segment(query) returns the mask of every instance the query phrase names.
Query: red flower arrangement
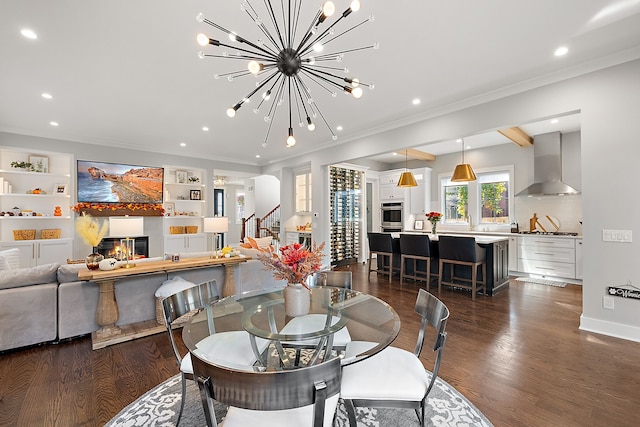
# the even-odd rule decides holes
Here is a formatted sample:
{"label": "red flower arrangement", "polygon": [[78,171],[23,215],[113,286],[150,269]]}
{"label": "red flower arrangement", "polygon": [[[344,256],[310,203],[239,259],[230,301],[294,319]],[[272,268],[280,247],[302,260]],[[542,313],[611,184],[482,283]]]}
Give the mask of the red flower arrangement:
{"label": "red flower arrangement", "polygon": [[426,214],[427,219],[432,223],[440,221],[442,218],[443,214],[438,212],[432,211]]}
{"label": "red flower arrangement", "polygon": [[274,271],[274,278],[281,280],[286,280],[289,285],[301,284],[308,289],[305,282],[308,277],[321,269],[324,256],[323,250],[326,243],[318,245],[314,242],[311,249],[297,243],[279,248],[280,256],[277,252],[271,245],[265,248],[260,248],[252,238],[246,237],[252,248],[260,251],[258,258],[267,268]]}

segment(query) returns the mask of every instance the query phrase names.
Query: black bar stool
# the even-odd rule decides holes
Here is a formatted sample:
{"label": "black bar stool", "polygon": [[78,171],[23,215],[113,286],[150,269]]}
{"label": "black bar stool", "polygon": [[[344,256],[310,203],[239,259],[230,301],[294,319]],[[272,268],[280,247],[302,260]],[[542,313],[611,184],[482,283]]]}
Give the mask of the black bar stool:
{"label": "black bar stool", "polygon": [[[439,258],[438,292],[440,293],[443,284],[472,290],[472,299],[475,300],[476,293],[486,289],[486,250],[477,245],[474,237],[444,236],[439,236]],[[471,280],[467,277],[456,276],[454,266],[457,265],[470,267],[471,271]],[[449,264],[450,268],[449,278],[449,282],[443,281],[444,264]],[[477,278],[478,268],[481,267],[482,277],[482,281],[479,287]]]}
{"label": "black bar stool", "polygon": [[[387,233],[375,233],[371,232],[367,233],[369,248],[368,271],[368,278],[370,275],[371,271],[376,271],[377,273],[384,274],[389,276],[389,283],[391,283],[393,271],[396,270],[400,270],[400,268],[394,266],[394,253],[398,254],[399,250],[394,250],[394,243],[391,234]],[[376,264],[376,270],[372,270],[371,265],[371,260],[375,255],[377,259]]]}
{"label": "black bar stool", "polygon": [[400,284],[402,285],[405,278],[417,281],[426,281],[426,290],[429,290],[431,275],[437,276],[437,271],[432,267],[437,267],[437,262],[431,263],[431,242],[428,235],[424,234],[400,234],[400,251],[401,255],[400,274]]}

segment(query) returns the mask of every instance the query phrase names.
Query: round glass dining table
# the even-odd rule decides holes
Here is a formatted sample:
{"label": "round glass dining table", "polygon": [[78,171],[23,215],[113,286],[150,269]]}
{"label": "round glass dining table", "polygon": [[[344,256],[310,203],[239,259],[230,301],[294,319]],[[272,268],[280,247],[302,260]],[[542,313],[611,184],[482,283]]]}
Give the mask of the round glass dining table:
{"label": "round glass dining table", "polygon": [[400,320],[395,310],[387,303],[373,296],[355,290],[319,286],[310,289],[310,314],[298,317],[290,317],[285,314],[283,288],[270,289],[253,291],[220,299],[192,317],[183,328],[183,340],[192,355],[210,364],[235,369],[260,372],[284,370],[315,365],[339,356],[343,365],[353,363],[377,353],[392,343],[399,333]]}

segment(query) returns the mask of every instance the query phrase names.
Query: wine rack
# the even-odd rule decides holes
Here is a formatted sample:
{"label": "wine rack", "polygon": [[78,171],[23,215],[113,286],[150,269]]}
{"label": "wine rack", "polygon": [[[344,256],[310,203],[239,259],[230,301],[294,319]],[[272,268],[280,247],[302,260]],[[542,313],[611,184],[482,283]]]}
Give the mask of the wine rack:
{"label": "wine rack", "polygon": [[339,265],[357,263],[359,254],[362,200],[362,178],[363,172],[335,167],[330,167],[330,197],[331,219],[331,265]]}

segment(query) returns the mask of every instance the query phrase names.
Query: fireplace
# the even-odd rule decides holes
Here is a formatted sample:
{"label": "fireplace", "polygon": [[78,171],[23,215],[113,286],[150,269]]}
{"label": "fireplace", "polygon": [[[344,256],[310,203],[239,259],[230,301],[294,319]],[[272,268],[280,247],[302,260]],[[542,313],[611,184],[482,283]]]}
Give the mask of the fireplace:
{"label": "fireplace", "polygon": [[[108,258],[115,258],[119,260],[124,259],[120,245],[121,238],[114,238],[108,237],[103,239],[98,248],[98,252]],[[149,256],[148,246],[149,246],[149,236],[140,236],[135,238],[135,248],[134,250],[135,254],[134,258],[145,258]]]}

